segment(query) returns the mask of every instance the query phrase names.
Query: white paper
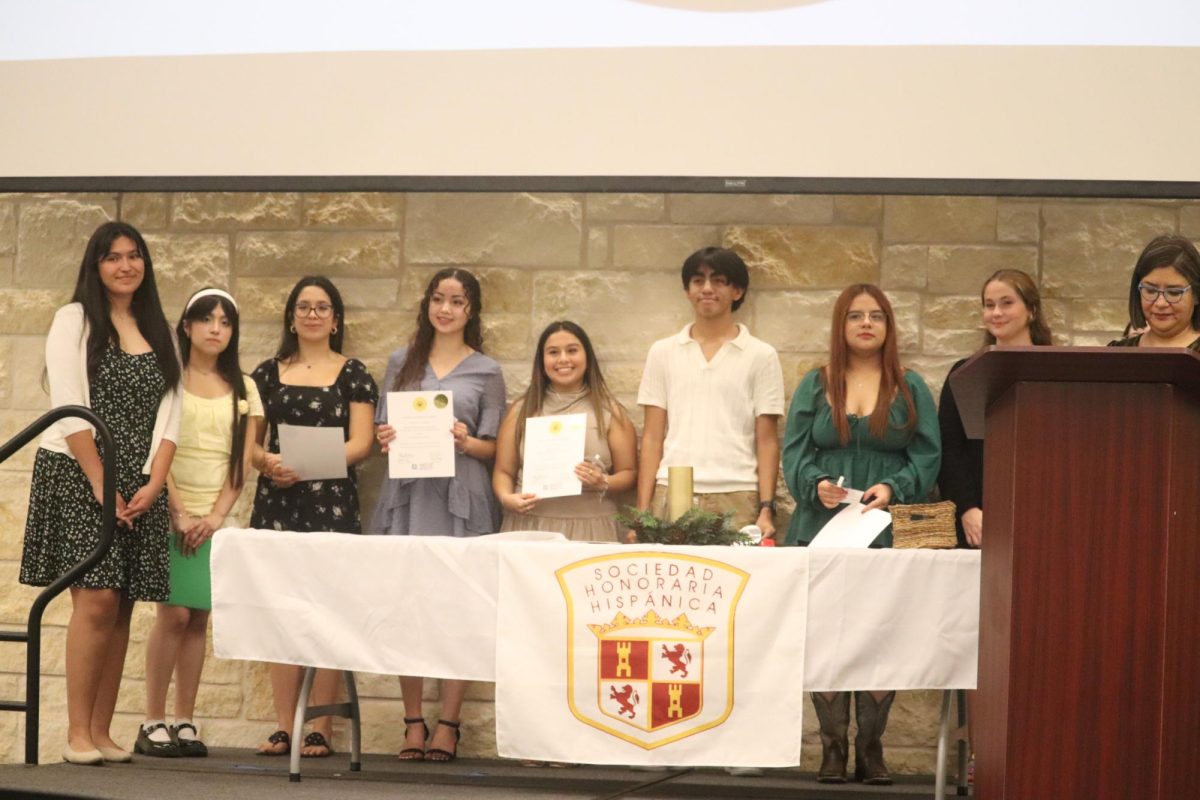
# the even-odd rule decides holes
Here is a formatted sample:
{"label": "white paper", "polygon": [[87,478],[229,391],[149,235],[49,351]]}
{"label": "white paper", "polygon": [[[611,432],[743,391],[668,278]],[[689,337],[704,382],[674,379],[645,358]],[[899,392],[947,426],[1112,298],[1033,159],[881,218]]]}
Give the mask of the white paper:
{"label": "white paper", "polygon": [[298,473],[301,481],[335,479],[343,479],[347,477],[344,430],[340,427],[300,426],[280,424],[278,429],[281,463]]}
{"label": "white paper", "polygon": [[846,492],[846,496],[838,503],[845,504],[849,504],[860,503],[864,494],[863,490],[854,489],[849,487],[843,487]]}
{"label": "white paper", "polygon": [[522,473],[522,491],[543,498],[581,495],[582,485],[573,470],[585,458],[587,417],[586,413],[527,417],[523,442],[524,454]]}
{"label": "white paper", "polygon": [[387,392],[388,423],[396,430],[396,436],[389,445],[389,478],[453,477],[455,473],[454,439],[451,429],[455,426],[452,391],[435,391]]}
{"label": "white paper", "polygon": [[856,502],[848,505],[832,518],[817,534],[808,546],[812,548],[867,548],[891,522],[891,514],[878,508],[863,512],[864,504]]}

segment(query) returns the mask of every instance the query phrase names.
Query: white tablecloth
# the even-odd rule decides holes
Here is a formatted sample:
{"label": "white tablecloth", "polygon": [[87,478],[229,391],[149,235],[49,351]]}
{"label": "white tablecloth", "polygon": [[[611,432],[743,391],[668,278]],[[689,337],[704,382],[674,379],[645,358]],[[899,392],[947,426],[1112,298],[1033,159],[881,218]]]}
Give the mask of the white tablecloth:
{"label": "white tablecloth", "polygon": [[[546,540],[541,547],[586,548],[550,534],[503,534],[478,538],[362,536],[331,533],[289,533],[227,528],[216,535],[212,551],[214,650],[222,658],[268,661],[388,674],[405,674],[487,681],[495,680],[499,548],[512,541]],[[976,682],[979,580],[978,551],[881,550],[859,551],[776,548],[774,558],[808,560],[807,620],[768,616],[747,623],[788,627],[805,638],[804,688],[808,690],[974,688]]]}

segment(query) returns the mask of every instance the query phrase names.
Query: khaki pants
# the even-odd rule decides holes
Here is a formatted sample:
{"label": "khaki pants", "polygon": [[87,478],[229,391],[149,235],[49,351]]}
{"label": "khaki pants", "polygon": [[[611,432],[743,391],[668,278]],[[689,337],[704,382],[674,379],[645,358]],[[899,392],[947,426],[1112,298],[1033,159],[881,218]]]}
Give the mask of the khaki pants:
{"label": "khaki pants", "polygon": [[[758,491],[739,491],[737,492],[695,494],[696,503],[701,510],[721,514],[732,513],[730,523],[736,531],[747,525],[756,523],[759,515]],[[656,516],[665,520],[667,512],[667,487],[656,484],[649,510]]]}

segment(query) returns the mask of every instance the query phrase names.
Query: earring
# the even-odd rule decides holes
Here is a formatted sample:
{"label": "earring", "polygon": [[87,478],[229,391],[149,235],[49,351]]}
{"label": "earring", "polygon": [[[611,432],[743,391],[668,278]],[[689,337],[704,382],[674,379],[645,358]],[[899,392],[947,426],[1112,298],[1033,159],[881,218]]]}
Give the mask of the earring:
{"label": "earring", "polygon": [[332,328],[331,332],[331,336],[337,334],[338,330],[336,326]]}
{"label": "earring", "polygon": [[296,333],[296,329],[294,325],[293,323],[293,325],[289,325],[288,329],[290,333],[295,334]]}

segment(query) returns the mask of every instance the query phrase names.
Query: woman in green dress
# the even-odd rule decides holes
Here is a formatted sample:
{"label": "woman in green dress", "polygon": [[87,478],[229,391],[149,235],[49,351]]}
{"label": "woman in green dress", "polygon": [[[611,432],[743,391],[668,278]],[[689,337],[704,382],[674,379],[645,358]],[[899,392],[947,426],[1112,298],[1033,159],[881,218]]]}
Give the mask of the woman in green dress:
{"label": "woman in green dress", "polygon": [[[135,745],[136,752],[147,756],[168,757],[208,755],[193,718],[206,647],[207,626],[211,607],[210,547],[212,534],[219,528],[237,526],[228,516],[242,491],[246,466],[264,414],[255,383],[242,373],[238,357],[239,327],[238,307],[232,296],[220,289],[204,288],[191,296],[176,328],[183,368],[183,410],[177,449],[168,481],[173,536],[170,551],[170,594],[165,603],[158,603],[156,620],[148,639],[146,651],[146,716]],[[168,728],[165,719],[166,696],[173,672],[175,677],[175,724]]]}
{"label": "woman in green dress", "polygon": [[[900,366],[894,312],[885,294],[872,284],[854,284],[843,291],[834,305],[829,365],[807,372],[793,396],[787,419],[782,457],[784,476],[796,504],[785,544],[806,546],[837,512],[848,487],[864,490],[863,502],[869,508],[886,508],[892,503],[922,502],[936,483],[940,462],[940,433],[932,396],[921,377]],[[869,784],[886,785],[892,782],[883,757],[881,738],[895,693],[888,691],[855,692],[858,732],[855,742],[855,778]],[[849,693],[813,693],[813,700],[820,723],[823,757],[818,779],[822,782],[845,782],[848,754]],[[891,547],[890,526],[873,542],[872,547]]]}

